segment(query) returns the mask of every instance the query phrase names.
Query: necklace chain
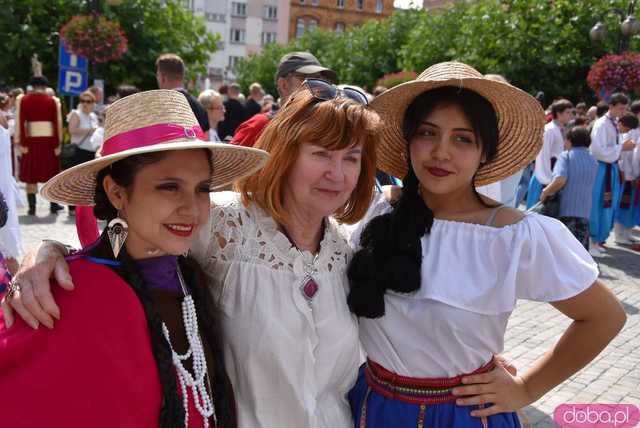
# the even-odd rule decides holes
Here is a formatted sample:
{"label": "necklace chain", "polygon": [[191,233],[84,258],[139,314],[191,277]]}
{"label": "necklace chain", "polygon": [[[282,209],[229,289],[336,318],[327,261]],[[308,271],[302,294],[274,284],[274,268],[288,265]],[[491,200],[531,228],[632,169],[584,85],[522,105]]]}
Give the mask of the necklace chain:
{"label": "necklace chain", "polygon": [[[162,326],[163,333],[170,347],[172,355],[172,361],[176,370],[178,379],[180,385],[185,413],[185,428],[187,428],[189,419],[188,388],[190,388],[193,396],[195,407],[203,418],[205,428],[209,428],[209,418],[213,417],[213,427],[218,426],[212,396],[212,391],[207,369],[207,365],[203,346],[199,331],[195,306],[192,296],[188,292],[183,277],[178,267],[177,273],[184,296],[182,304],[182,314],[186,337],[189,347],[184,354],[177,353],[173,348],[168,328],[163,321]],[[193,374],[184,367],[183,362],[192,357],[192,368]]]}

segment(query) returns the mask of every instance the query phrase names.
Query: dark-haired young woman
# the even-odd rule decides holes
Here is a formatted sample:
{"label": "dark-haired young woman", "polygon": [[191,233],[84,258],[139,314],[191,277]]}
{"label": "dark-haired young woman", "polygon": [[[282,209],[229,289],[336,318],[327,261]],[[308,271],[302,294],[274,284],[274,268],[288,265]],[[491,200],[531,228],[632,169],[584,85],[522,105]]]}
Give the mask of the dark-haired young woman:
{"label": "dark-haired young woman", "polygon": [[[458,63],[442,63],[425,70],[417,80],[394,87],[372,103],[386,124],[382,146],[378,150],[380,168],[391,175],[404,177],[402,197],[392,206],[382,199],[372,208],[368,224],[351,239],[361,244],[349,267],[350,293],[348,300],[351,310],[360,317],[360,338],[368,359],[349,398],[357,427],[379,428],[414,427],[520,427],[515,410],[535,401],[592,360],[622,328],[626,316],[614,295],[599,281],[597,267],[587,252],[558,220],[535,214],[524,214],[478,195],[473,188],[502,179],[528,164],[540,149],[544,119],[542,110],[531,96],[507,84],[488,80],[471,67]],[[518,299],[544,300],[574,320],[554,347],[522,375],[513,375],[492,360],[494,355],[502,352],[507,321]]]}
{"label": "dark-haired young woman", "polygon": [[[173,427],[236,427],[234,396],[225,369],[216,312],[210,305],[199,266],[186,254],[200,227],[208,222],[210,189],[257,169],[266,159],[266,153],[207,142],[185,98],[177,92],[160,90],[136,94],[114,103],[108,111],[103,156],[68,170],[51,179],[41,191],[50,200],[73,205],[94,205],[95,216],[109,223],[104,233],[89,249],[68,258],[74,293],[56,287],[51,291],[64,315],[53,330],[34,330],[19,318],[10,329],[0,317],[0,392],[3,402],[0,425],[10,427],[116,427],[120,428]],[[10,284],[5,301],[23,292],[18,282]]]}

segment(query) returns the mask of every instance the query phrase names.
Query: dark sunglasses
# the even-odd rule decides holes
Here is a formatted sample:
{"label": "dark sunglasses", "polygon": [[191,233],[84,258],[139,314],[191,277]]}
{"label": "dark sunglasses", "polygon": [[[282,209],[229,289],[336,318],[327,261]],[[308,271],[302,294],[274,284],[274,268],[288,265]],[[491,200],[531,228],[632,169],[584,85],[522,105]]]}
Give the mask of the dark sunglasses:
{"label": "dark sunglasses", "polygon": [[355,101],[363,105],[368,106],[368,100],[365,94],[361,91],[352,87],[346,87],[340,88],[327,81],[320,79],[306,79],[303,83],[315,98],[324,101],[331,100],[341,96]]}
{"label": "dark sunglasses", "polygon": [[81,99],[80,102],[81,103],[91,104],[95,102],[94,101],[87,99]]}

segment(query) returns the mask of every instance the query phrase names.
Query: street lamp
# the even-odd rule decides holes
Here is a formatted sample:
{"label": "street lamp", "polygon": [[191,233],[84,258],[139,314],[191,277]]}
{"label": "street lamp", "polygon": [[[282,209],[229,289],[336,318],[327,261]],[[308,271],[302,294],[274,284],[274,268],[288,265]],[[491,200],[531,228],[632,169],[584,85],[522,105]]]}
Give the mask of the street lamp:
{"label": "street lamp", "polygon": [[[628,50],[630,38],[640,33],[640,24],[633,14],[634,12],[636,0],[631,0],[629,3],[628,10],[626,14],[622,10],[615,8],[611,9],[608,13],[615,13],[620,19],[621,36],[618,43],[618,52],[621,53]],[[590,37],[593,42],[601,42],[606,39],[608,31],[606,24],[600,21],[599,20],[590,31]]]}

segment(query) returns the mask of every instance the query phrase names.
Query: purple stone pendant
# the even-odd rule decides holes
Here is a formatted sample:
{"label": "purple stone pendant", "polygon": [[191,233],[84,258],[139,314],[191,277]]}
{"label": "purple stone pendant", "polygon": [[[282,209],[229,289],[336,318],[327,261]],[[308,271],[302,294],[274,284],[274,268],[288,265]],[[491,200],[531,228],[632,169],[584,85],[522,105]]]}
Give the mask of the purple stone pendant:
{"label": "purple stone pendant", "polygon": [[303,296],[307,301],[311,307],[311,303],[319,288],[316,282],[311,276],[307,276],[304,280],[300,288]]}

